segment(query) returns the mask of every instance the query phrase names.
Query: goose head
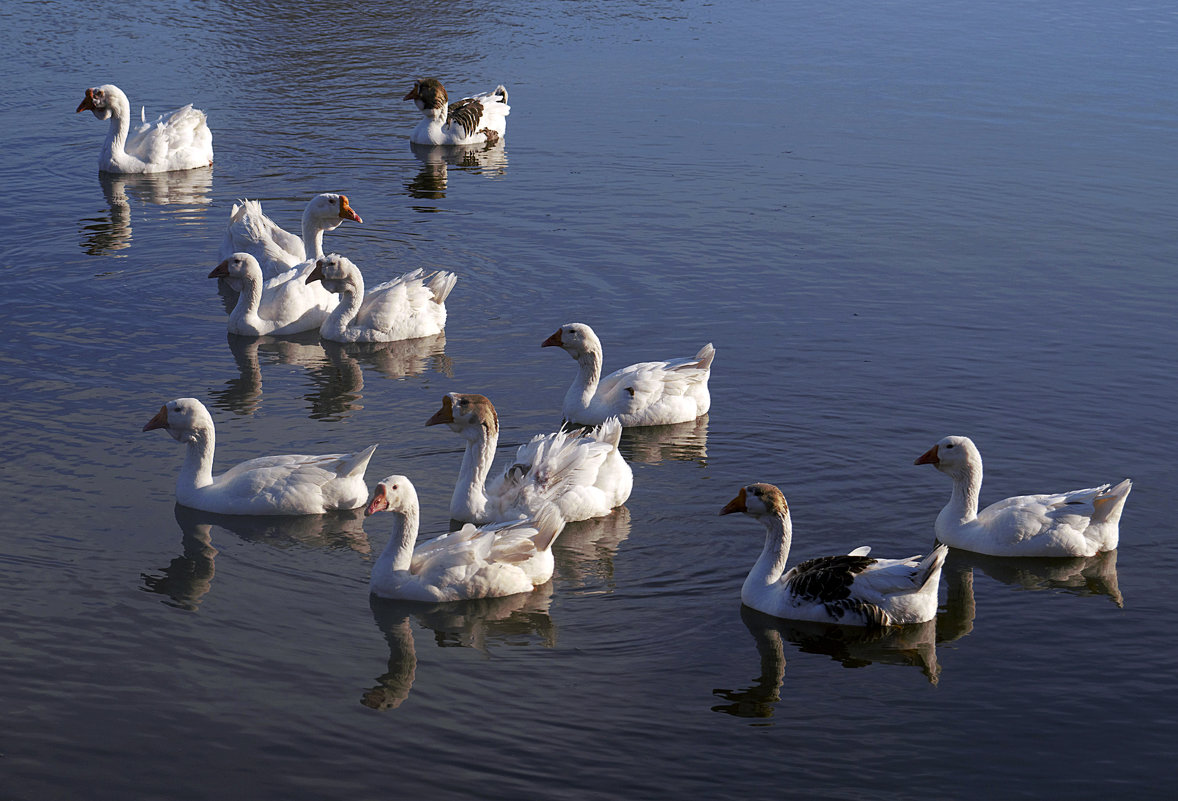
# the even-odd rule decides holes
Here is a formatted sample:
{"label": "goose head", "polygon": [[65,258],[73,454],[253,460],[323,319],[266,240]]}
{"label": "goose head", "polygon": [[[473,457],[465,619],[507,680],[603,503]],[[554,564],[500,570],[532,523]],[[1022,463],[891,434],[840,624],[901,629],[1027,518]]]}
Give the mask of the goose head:
{"label": "goose head", "polygon": [[209,273],[208,278],[223,278],[233,282],[239,282],[238,285],[251,284],[261,284],[264,279],[260,265],[254,256],[246,252],[237,252],[220,263]]}
{"label": "goose head", "polygon": [[724,515],[737,512],[741,512],[758,519],[767,515],[786,517],[789,511],[787,502],[779,488],[771,484],[765,483],[755,483],[741,488],[737,496],[725,505],[719,514]]}
{"label": "goose head", "polygon": [[448,100],[448,95],[440,81],[432,78],[417,80],[411,90],[404,96],[403,100],[413,100],[418,109],[426,113],[442,111],[443,115],[447,108]]}
{"label": "goose head", "polygon": [[496,410],[490,400],[483,395],[475,394],[449,393],[442,398],[442,407],[429,418],[425,425],[429,426],[441,424],[446,424],[453,431],[465,437],[468,433],[474,435],[484,432],[488,435],[497,436],[499,427]]}
{"label": "goose head", "polygon": [[310,221],[314,227],[327,231],[334,230],[345,220],[363,224],[362,218],[351,208],[347,195],[332,193],[321,193],[312,198],[309,202],[304,212],[304,222]]}
{"label": "goose head", "polygon": [[314,281],[321,281],[323,285],[329,292],[338,293],[348,292],[359,293],[363,291],[363,280],[358,267],[348,259],[338,254],[329,254],[317,260],[315,268],[308,275],[304,283],[310,284]]}
{"label": "goose head", "polygon": [[199,434],[213,429],[213,421],[205,406],[196,398],[179,398],[164,404],[156,415],[143,427],[143,431],[165,429],[176,441],[188,444],[196,440]]}
{"label": "goose head", "polygon": [[579,359],[582,354],[601,351],[600,341],[593,331],[588,325],[581,323],[570,323],[564,325],[541,343],[541,347],[557,346],[563,349],[575,359]]}
{"label": "goose head", "polygon": [[87,88],[83,99],[77,108],[76,113],[89,109],[98,119],[103,120],[109,119],[113,114],[124,116],[129,112],[129,102],[125,94],[116,86],[109,84],[96,87]]}
{"label": "goose head", "polygon": [[914,464],[932,464],[940,471],[953,476],[961,475],[969,469],[981,464],[980,453],[974,444],[968,437],[958,436],[947,436],[938,442],[914,461]]}
{"label": "goose head", "polygon": [[367,516],[383,511],[406,513],[418,510],[418,498],[414,487],[407,477],[400,475],[391,475],[377,484],[374,490],[373,495],[365,509],[365,515]]}

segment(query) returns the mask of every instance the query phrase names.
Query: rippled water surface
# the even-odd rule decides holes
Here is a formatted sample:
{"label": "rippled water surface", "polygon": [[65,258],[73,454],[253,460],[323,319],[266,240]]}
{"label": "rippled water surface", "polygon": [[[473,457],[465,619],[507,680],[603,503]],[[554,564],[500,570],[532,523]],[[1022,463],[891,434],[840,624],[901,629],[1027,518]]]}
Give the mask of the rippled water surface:
{"label": "rippled water surface", "polygon": [[[1173,8],[1160,2],[830,3],[683,0],[257,4],[90,2],[11,4],[0,13],[6,102],[0,108],[5,453],[0,544],[0,795],[7,799],[764,798],[1093,798],[1165,796],[1176,732],[1173,679],[1175,422],[1175,177],[1178,41]],[[612,517],[571,525],[557,542],[555,579],[532,595],[427,609],[369,600],[366,580],[390,524],[355,513],[282,521],[211,516],[174,505],[179,445],[142,425],[173,397],[201,397],[218,424],[218,465],[272,452],[321,452],[380,443],[367,478],[406,473],[420,490],[425,532],[445,531],[461,441],[426,422],[445,391],[483,392],[498,406],[506,450],[554,425],[575,364],[540,341],[565,321],[589,322],[604,340],[606,369],[716,346],[712,413],[694,425],[626,432],[621,446],[635,468],[635,493]],[[738,591],[763,537],[755,522],[716,514],[744,482],[779,483],[794,509],[794,560],[864,545],[891,556],[926,551],[949,480],[912,460],[948,433],[971,435],[987,459],[983,500],[1134,478],[1117,551],[1092,560],[999,560],[952,553],[937,621],[877,638],[791,624],[741,608]],[[316,191],[344,191],[364,220],[326,235],[376,283],[419,265],[457,272],[445,337],[389,347],[333,347],[316,337],[230,339],[211,271],[232,201],[255,197],[288,229]],[[74,111],[86,87],[110,81],[153,116],[189,101],[208,112],[217,160],[211,169],[149,177],[100,177],[95,168],[106,125]],[[417,112],[401,99],[415,78],[434,75],[457,97],[507,84],[513,105],[504,144],[463,154],[410,147]]]}

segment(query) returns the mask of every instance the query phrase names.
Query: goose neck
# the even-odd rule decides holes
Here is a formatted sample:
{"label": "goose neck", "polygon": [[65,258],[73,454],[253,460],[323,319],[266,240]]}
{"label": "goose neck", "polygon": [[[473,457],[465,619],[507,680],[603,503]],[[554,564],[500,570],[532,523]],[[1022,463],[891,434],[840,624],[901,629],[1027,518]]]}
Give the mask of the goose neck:
{"label": "goose neck", "polygon": [[185,493],[181,490],[202,488],[213,483],[212,470],[215,445],[215,432],[211,426],[194,430],[188,440],[185,459],[177,480],[177,494],[182,497]]}
{"label": "goose neck", "polygon": [[953,475],[953,487],[950,500],[945,510],[955,519],[963,523],[974,520],[977,516],[982,478],[982,468],[980,463],[970,463],[962,466],[960,470]]}
{"label": "goose neck", "polygon": [[761,553],[745,582],[745,588],[774,585],[784,573],[789,554],[792,538],[792,524],[788,512],[784,515],[767,515],[760,518],[766,530],[765,542]]}
{"label": "goose neck", "polygon": [[419,526],[419,511],[415,508],[406,510],[390,512],[393,522],[391,535],[374,567],[373,574],[384,575],[393,572],[409,571]]}
{"label": "goose neck", "polygon": [[478,425],[463,434],[467,442],[460,468],[459,476],[451,502],[451,514],[454,519],[481,519],[485,512],[487,500],[486,493],[486,479],[493,462],[497,446],[497,432],[492,432],[486,426]]}

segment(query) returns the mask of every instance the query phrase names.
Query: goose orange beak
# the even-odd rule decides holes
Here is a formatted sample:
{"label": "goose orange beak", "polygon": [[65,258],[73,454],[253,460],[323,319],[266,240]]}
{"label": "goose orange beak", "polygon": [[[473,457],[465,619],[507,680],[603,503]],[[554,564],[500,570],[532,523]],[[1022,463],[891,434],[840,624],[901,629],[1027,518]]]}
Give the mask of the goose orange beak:
{"label": "goose orange beak", "polygon": [[453,411],[453,401],[450,395],[444,395],[442,403],[442,407],[429,418],[425,424],[427,426],[454,422]]}
{"label": "goose orange beak", "polygon": [[914,462],[915,465],[927,464],[931,464],[935,465],[939,463],[938,446],[934,445],[933,447],[919,457]]}
{"label": "goose orange beak", "polygon": [[384,484],[378,484],[375,490],[373,497],[368,504],[365,510],[365,516],[369,516],[373,514],[384,510],[388,508],[388,501]]}
{"label": "goose orange beak", "polygon": [[412,89],[403,97],[403,101],[415,100],[419,98],[418,89],[418,84],[415,83]]}
{"label": "goose orange beak", "polygon": [[737,496],[726,504],[719,514],[724,515],[739,512],[747,512],[746,497],[746,490],[742,487]]}
{"label": "goose orange beak", "polygon": [[167,413],[167,408],[165,404],[156,415],[144,426],[142,430],[146,431],[166,428],[168,424]]}
{"label": "goose orange beak", "polygon": [[362,218],[351,208],[347,197],[341,194],[340,199],[340,206],[339,217],[345,219],[353,221],[357,223],[363,223]]}
{"label": "goose orange beak", "polygon": [[556,346],[563,346],[561,335],[563,329],[559,329],[542,342],[541,347]]}
{"label": "goose orange beak", "polygon": [[223,261],[209,273],[208,278],[229,278],[228,265],[228,259]]}
{"label": "goose orange beak", "polygon": [[79,113],[85,110],[94,110],[95,108],[93,97],[93,89],[91,88],[86,90],[85,96],[77,108],[75,113]]}

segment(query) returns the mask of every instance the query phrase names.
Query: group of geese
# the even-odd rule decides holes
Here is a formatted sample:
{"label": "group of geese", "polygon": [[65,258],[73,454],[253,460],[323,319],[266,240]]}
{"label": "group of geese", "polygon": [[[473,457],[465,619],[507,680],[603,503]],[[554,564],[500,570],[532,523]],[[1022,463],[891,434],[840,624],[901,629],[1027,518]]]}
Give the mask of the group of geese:
{"label": "group of geese", "polygon": [[[413,484],[404,475],[390,475],[369,492],[363,476],[377,444],[351,454],[267,456],[246,461],[214,476],[214,423],[206,407],[194,397],[166,402],[143,430],[163,429],[188,448],[175,488],[179,504],[210,512],[243,515],[310,515],[365,506],[365,514],[391,512],[393,535],[373,567],[369,589],[380,597],[433,602],[495,597],[530,591],[552,578],[552,546],[566,523],[605,515],[629,499],[634,475],[617,448],[623,427],[664,425],[694,420],[710,411],[708,381],[715,352],[710,342],[691,357],[635,364],[602,377],[602,344],[588,324],[570,322],[541,343],[563,349],[578,362],[579,370],[564,399],[562,429],[531,438],[489,482],[498,441],[499,419],[490,399],[478,394],[448,393],[425,425],[445,425],[467,441],[449,511],[464,527],[418,544],[419,500]],[[1117,548],[1120,518],[1132,481],[1063,493],[1011,497],[978,511],[983,466],[978,448],[967,437],[949,436],[915,460],[948,474],[954,483],[950,499],[935,521],[937,545],[929,554],[897,559],[872,558],[868,546],[786,567],[793,533],[789,507],[779,488],[762,482],[742,487],[720,514],[740,512],[760,521],[767,530],[763,549],[742,587],[741,600],[751,608],[780,618],[871,627],[922,623],[936,616],[940,575],[949,546],[995,556],[1028,557],[1090,556]],[[301,237],[288,233],[267,217],[256,200],[233,204],[217,267],[211,273],[239,295],[227,325],[230,333],[252,336],[319,330],[322,338],[339,342],[389,342],[439,334],[446,324],[445,302],[458,278],[449,271],[414,270],[367,291],[359,268],[344,256],[323,252],[323,235],[346,221],[363,222],[343,194],[325,193],[313,197],[303,213]],[[124,92],[110,84],[88,89],[78,109],[112,121],[98,167],[108,173],[142,173],[189,169],[212,164],[212,137],[203,112],[187,106],[130,130],[130,105]],[[509,108],[505,87],[452,103],[438,80],[418,80],[407,95],[424,114],[409,138],[417,144],[450,145],[493,144],[503,137]]]}

